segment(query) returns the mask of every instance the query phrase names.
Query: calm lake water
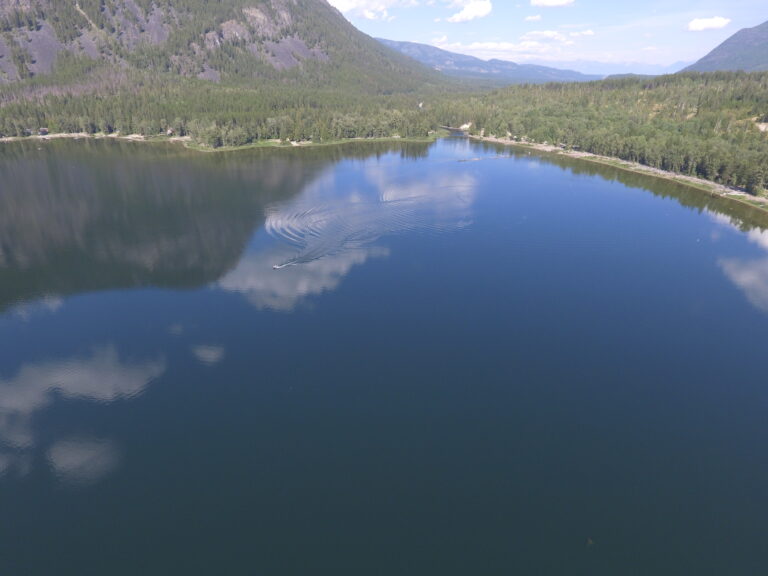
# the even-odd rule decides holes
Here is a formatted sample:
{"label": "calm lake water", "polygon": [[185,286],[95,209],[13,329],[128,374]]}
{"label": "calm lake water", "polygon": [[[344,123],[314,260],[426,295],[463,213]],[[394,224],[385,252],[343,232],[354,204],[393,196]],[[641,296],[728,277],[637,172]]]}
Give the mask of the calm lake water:
{"label": "calm lake water", "polygon": [[373,145],[201,155],[170,147],[97,141],[5,144],[0,153],[0,575],[226,574],[231,575],[560,575],[761,574],[768,568],[768,355],[768,223],[757,215],[670,183],[572,161],[482,145],[456,138],[429,145]]}

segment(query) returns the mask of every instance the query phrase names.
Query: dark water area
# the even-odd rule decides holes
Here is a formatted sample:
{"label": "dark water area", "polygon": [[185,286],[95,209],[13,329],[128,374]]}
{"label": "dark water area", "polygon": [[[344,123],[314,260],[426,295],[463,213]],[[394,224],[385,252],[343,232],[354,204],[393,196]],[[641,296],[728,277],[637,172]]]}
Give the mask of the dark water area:
{"label": "dark water area", "polygon": [[90,141],[0,145],[0,575],[254,574],[611,574],[761,574],[768,565],[768,457],[768,384],[765,348],[768,341],[768,223],[761,213],[674,184],[605,167],[449,138],[430,145],[364,144],[302,150],[259,150],[207,155],[159,145]]}

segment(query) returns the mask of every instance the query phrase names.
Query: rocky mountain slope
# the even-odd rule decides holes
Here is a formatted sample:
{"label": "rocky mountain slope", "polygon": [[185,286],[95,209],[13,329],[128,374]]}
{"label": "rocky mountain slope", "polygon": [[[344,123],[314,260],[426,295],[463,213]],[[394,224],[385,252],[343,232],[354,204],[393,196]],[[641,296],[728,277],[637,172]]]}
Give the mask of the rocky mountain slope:
{"label": "rocky mountain slope", "polygon": [[388,49],[358,31],[324,0],[84,0],[5,0],[0,6],[0,83],[9,83],[50,73],[75,61],[104,62],[114,69],[137,69],[172,73],[220,82],[296,78],[321,84],[354,78],[356,83],[380,92],[403,89],[427,80],[439,82],[439,77],[407,58]]}

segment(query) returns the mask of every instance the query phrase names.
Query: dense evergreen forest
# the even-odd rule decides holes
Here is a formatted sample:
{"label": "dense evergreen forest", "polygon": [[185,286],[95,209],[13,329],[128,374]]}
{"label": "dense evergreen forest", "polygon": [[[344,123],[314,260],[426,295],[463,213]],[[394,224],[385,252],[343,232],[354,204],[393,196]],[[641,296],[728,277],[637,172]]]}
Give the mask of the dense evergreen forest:
{"label": "dense evergreen forest", "polygon": [[754,194],[764,187],[768,166],[768,133],[761,124],[768,123],[768,73],[716,72],[707,74],[689,73],[651,78],[623,78],[583,84],[558,84],[515,86],[487,94],[442,100],[433,114],[441,122],[455,126],[472,122],[472,133],[507,138],[512,141],[546,143],[626,160],[665,170],[700,177],[730,186],[743,187]]}
{"label": "dense evergreen forest", "polygon": [[152,136],[172,130],[175,135],[189,135],[208,147],[238,146],[269,139],[319,142],[349,138],[423,137],[440,125],[458,126],[471,121],[473,133],[526,142],[548,143],[601,155],[615,157],[674,172],[696,176],[756,193],[764,187],[768,162],[768,132],[760,131],[760,123],[768,123],[768,73],[690,73],[654,78],[625,78],[586,83],[517,86],[482,94],[454,92],[445,95],[431,89],[400,94],[367,94],[352,90],[279,82],[248,86],[214,83],[204,80],[160,75],[150,78],[139,72],[125,72],[86,94],[83,85],[62,81],[88,64],[91,78],[104,72],[99,64],[86,62],[73,59],[57,76],[42,77],[0,88],[0,135],[17,137],[46,126],[51,132],[136,133]]}
{"label": "dense evergreen forest", "polygon": [[[246,145],[257,141],[274,139],[318,142],[348,138],[425,137],[434,125],[434,119],[419,107],[421,96],[413,94],[381,95],[283,82],[265,82],[251,86],[223,85],[200,79],[163,76],[150,77],[138,72],[125,72],[111,83],[85,94],[78,94],[83,85],[49,88],[50,78],[0,88],[0,136],[21,136],[44,127],[53,132],[67,132],[140,134],[150,136],[166,133],[169,129],[177,136],[189,135],[202,144],[213,147]],[[101,72],[97,65],[91,73],[97,75]]]}

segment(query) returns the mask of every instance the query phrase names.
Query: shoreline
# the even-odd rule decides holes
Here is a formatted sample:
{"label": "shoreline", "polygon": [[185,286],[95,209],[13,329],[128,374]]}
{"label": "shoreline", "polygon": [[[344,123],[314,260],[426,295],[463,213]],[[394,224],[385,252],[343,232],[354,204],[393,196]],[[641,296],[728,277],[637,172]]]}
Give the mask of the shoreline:
{"label": "shoreline", "polygon": [[116,140],[133,142],[182,144],[184,148],[192,151],[206,153],[230,152],[261,148],[279,148],[286,149],[341,145],[362,142],[368,143],[393,142],[416,143],[432,143],[443,134],[439,131],[425,137],[410,137],[354,138],[316,142],[310,141],[287,141],[271,139],[253,142],[242,146],[221,146],[216,148],[196,143],[191,136],[146,136],[139,134],[122,135],[118,133],[105,134],[101,133],[90,134],[85,132],[77,133],[53,133],[45,135],[36,134],[27,136],[0,137],[0,143],[31,142],[43,142],[53,140]]}
{"label": "shoreline", "polygon": [[[470,140],[536,151],[545,154],[554,154],[615,168],[633,173],[645,175],[678,183],[722,199],[751,207],[768,213],[768,196],[754,196],[709,180],[663,170],[613,157],[603,156],[581,151],[567,150],[554,145],[514,141],[500,137],[468,135]],[[411,143],[432,143],[449,132],[442,126],[441,129],[426,137],[403,138],[399,137],[367,138],[354,138],[319,142],[305,141],[300,142],[276,140],[257,141],[243,146],[224,146],[213,148],[195,143],[191,136],[146,136],[139,134],[122,135],[118,133],[107,134],[101,133],[58,133],[0,138],[0,143],[29,142],[40,142],[71,139],[114,140],[166,144],[181,144],[187,150],[204,153],[232,152],[258,148],[279,148],[286,149],[344,145],[354,143],[398,142]]]}
{"label": "shoreline", "polygon": [[469,135],[471,140],[531,150],[548,154],[554,154],[620,169],[629,172],[645,175],[678,183],[722,199],[751,207],[768,213],[768,198],[764,196],[754,196],[742,191],[725,186],[709,180],[668,171],[612,157],[598,155],[580,151],[566,150],[553,145],[512,141],[507,139],[490,136],[477,136]]}
{"label": "shoreline", "polygon": [[101,133],[89,134],[91,133],[80,132],[82,133],[53,133],[45,135],[37,135],[6,137],[0,138],[0,143],[29,142],[35,142],[55,140],[65,140],[69,139],[73,140],[88,139],[98,140],[102,139],[107,140],[117,140],[139,142],[160,142],[183,143],[191,142],[191,137],[149,137],[139,134],[122,135],[118,133],[107,134]]}

